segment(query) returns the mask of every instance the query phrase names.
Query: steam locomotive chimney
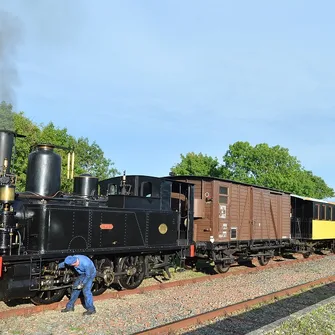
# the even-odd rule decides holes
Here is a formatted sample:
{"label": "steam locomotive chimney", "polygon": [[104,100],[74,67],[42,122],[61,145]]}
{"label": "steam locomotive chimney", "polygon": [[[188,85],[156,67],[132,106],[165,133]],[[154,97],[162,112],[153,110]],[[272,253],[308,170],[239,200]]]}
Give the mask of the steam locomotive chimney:
{"label": "steam locomotive chimney", "polygon": [[[8,173],[10,172],[12,153],[14,141],[15,133],[11,131],[4,130],[0,130],[0,175],[3,175],[4,173]],[[6,163],[7,160],[7,167],[5,167]]]}

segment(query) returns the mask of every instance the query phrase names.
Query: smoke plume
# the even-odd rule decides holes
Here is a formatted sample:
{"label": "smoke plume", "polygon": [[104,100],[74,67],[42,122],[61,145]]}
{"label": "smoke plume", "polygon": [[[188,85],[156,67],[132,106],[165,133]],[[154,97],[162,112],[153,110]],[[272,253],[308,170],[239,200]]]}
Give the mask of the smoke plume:
{"label": "smoke plume", "polygon": [[0,10],[0,102],[4,101],[8,103],[15,103],[15,89],[19,82],[16,64],[17,47],[21,41],[21,24],[19,19],[10,13]]}

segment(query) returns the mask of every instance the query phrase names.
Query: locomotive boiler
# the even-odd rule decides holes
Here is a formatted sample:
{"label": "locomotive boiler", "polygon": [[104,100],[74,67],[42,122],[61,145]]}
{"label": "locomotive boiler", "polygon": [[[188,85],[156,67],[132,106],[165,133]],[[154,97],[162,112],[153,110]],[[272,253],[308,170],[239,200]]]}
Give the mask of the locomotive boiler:
{"label": "locomotive boiler", "polygon": [[120,176],[101,181],[97,178],[88,174],[73,177],[73,191],[70,195],[61,191],[61,157],[56,152],[57,147],[50,144],[37,144],[29,156],[25,191],[20,193],[15,192],[16,175],[11,172],[11,162],[14,143],[19,134],[4,130],[0,132],[0,225],[0,300],[8,301],[20,298],[29,298],[34,304],[47,304],[61,300],[65,294],[70,293],[75,274],[71,268],[59,270],[57,264],[70,254],[83,254],[91,257],[97,267],[97,273],[92,290],[95,295],[102,294],[111,284],[117,284],[123,288],[130,289],[137,288],[146,277],[157,275],[169,275],[169,267],[177,260],[181,262],[190,255],[193,232],[193,185],[187,183],[161,178],[146,176]]}

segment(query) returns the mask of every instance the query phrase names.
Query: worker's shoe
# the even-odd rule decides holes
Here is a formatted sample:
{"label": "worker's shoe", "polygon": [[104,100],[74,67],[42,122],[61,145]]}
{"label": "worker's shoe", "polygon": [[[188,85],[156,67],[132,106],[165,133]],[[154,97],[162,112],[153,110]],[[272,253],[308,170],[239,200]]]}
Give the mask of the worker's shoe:
{"label": "worker's shoe", "polygon": [[65,308],[60,311],[62,312],[74,312],[74,308]]}
{"label": "worker's shoe", "polygon": [[84,315],[91,315],[96,313],[96,310],[87,310],[87,311],[82,314]]}

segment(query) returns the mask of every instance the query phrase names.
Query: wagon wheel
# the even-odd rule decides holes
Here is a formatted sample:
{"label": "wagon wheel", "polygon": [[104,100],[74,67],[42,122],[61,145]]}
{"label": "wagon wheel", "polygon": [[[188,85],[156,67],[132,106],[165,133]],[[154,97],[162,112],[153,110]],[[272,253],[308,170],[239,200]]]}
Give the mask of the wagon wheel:
{"label": "wagon wheel", "polygon": [[36,296],[30,298],[31,301],[36,305],[45,305],[50,304],[61,301],[64,296],[66,289],[58,289],[60,290],[55,290],[41,291],[36,294]]}
{"label": "wagon wheel", "polygon": [[121,275],[118,280],[121,286],[126,289],[134,289],[138,287],[142,282],[144,278],[145,274],[145,270],[144,259],[142,256],[130,256],[126,257],[120,258],[119,263],[119,272],[125,272],[125,274]]}
{"label": "wagon wheel", "polygon": [[262,256],[258,256],[258,261],[261,266],[266,266],[269,262],[271,258],[270,256],[260,255]]}
{"label": "wagon wheel", "polygon": [[215,271],[219,273],[224,273],[228,272],[228,271],[230,268],[230,264],[228,264],[224,262],[223,263],[219,263],[215,265]]}

